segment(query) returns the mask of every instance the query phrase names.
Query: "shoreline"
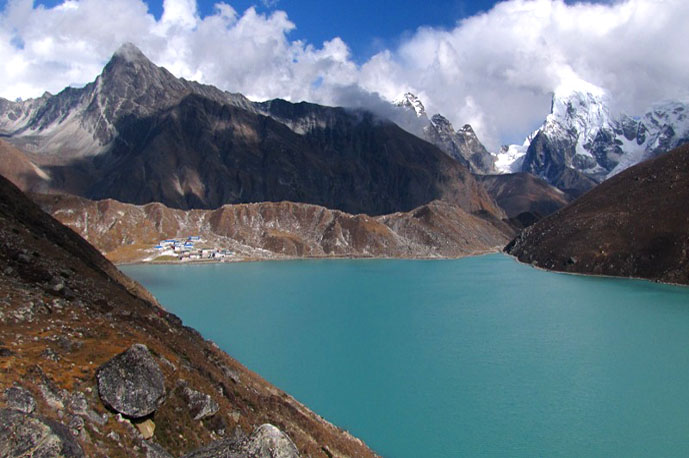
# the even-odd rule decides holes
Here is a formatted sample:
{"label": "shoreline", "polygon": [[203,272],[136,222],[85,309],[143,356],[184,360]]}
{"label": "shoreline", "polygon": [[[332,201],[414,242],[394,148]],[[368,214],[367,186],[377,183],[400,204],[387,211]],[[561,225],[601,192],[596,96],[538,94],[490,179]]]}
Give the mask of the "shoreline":
{"label": "shoreline", "polygon": [[680,287],[689,289],[689,284],[667,282],[641,277],[608,275],[602,274],[571,272],[550,269],[521,261],[515,256],[502,251],[503,254],[513,259],[517,263],[538,270],[551,273],[577,276],[599,278],[604,278],[626,280],[644,281],[651,283],[676,287]]}
{"label": "shoreline", "polygon": [[111,261],[115,266],[142,265],[199,265],[231,263],[258,262],[288,261],[307,260],[411,260],[429,261],[436,260],[440,261],[447,260],[452,260],[503,253],[502,247],[496,247],[492,250],[488,251],[480,251],[460,256],[407,256],[358,256],[354,255],[344,256],[289,256],[273,258],[246,258],[230,260],[214,260],[210,259],[206,260],[181,261],[135,261],[119,262]]}

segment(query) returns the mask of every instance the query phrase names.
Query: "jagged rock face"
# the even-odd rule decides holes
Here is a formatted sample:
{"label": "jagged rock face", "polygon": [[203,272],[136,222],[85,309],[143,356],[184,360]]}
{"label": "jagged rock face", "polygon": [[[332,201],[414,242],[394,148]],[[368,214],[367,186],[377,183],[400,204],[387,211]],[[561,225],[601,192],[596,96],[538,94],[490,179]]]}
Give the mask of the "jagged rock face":
{"label": "jagged rock face", "polygon": [[162,402],[165,395],[164,377],[160,368],[145,345],[136,344],[103,365],[97,372],[99,394],[104,403],[119,413],[132,418],[140,418],[149,415],[155,411]]}
{"label": "jagged rock face", "polygon": [[312,203],[353,213],[381,214],[409,210],[439,198],[447,200],[470,211],[500,212],[463,167],[448,159],[441,151],[386,121],[376,119],[370,113],[279,101],[252,103],[242,97],[178,78],[151,63],[133,45],[125,45],[115,54],[96,81],[80,89],[69,88],[42,101],[4,102],[0,119],[18,119],[4,124],[2,130],[13,144],[26,151],[28,160],[49,176],[40,185],[28,189],[67,192],[95,199],[111,198],[137,204],[158,201],[175,208],[217,208],[224,204],[284,200]]}
{"label": "jagged rock face", "polygon": [[168,208],[160,204],[135,206],[110,200],[95,202],[73,196],[33,195],[43,208],[95,245],[112,260],[120,262],[140,261],[155,256],[153,246],[163,239],[199,235],[215,247],[231,250],[238,259],[268,259],[298,257],[439,257],[457,257],[494,251],[508,241],[514,232],[489,214],[472,215],[455,206],[436,201],[406,213],[398,213],[374,218],[366,215],[352,215],[318,206],[286,202],[233,205],[210,211],[199,210],[185,211]]}
{"label": "jagged rock face", "polygon": [[407,93],[392,103],[397,107],[409,111],[413,111],[419,119],[425,121],[426,125],[422,129],[422,137],[439,148],[451,157],[470,169],[473,174],[488,174],[496,172],[494,155],[490,154],[479,140],[472,127],[468,124],[456,131],[450,121],[440,114],[433,115],[429,121],[424,105],[418,97],[411,93]]}
{"label": "jagged rock face", "polygon": [[686,209],[689,198],[689,146],[685,145],[657,158],[638,164],[609,179],[565,208],[527,228],[507,246],[506,251],[522,261],[546,268],[560,271],[628,277],[637,277],[673,283],[689,284],[689,214]]}
{"label": "jagged rock face", "polygon": [[[84,240],[41,210],[8,181],[0,177],[0,327],[0,354],[3,366],[13,368],[0,376],[0,392],[10,391],[0,401],[0,456],[7,456],[54,456],[83,456],[113,456],[139,457],[181,455],[223,437],[243,437],[268,421],[278,424],[304,456],[318,456],[324,448],[339,456],[375,456],[363,443],[320,417],[292,398],[242,366],[176,317],[162,309],[148,292],[126,277]],[[151,418],[132,421],[107,409],[99,395],[97,369],[136,343],[145,345],[164,376],[165,386],[172,387],[182,378],[189,388],[201,393],[212,393],[218,412],[195,422],[181,390],[170,390]],[[27,391],[35,401],[35,408],[24,399]],[[10,405],[26,411],[34,408],[33,414],[7,409]],[[152,438],[144,440],[142,430]],[[62,293],[69,287],[70,295]]]}
{"label": "jagged rock face", "polygon": [[558,89],[553,96],[551,112],[542,126],[528,138],[523,146],[511,145],[496,156],[502,170],[525,171],[536,175],[565,191],[563,176],[581,194],[593,183],[598,183],[643,160],[655,157],[689,141],[689,105],[678,102],[669,102],[657,105],[644,115],[637,118],[624,115],[613,115],[610,111],[611,100],[603,90],[584,84],[583,86]]}
{"label": "jagged rock face", "polygon": [[251,103],[241,95],[223,92],[216,88],[176,78],[165,69],[155,66],[133,45],[125,44],[117,51],[96,80],[82,88],[67,88],[54,96],[47,93],[39,99],[15,102],[0,99],[0,134],[8,135],[21,149],[35,154],[33,159],[41,163],[63,162],[67,159],[95,156],[105,151],[118,133],[117,123],[121,118],[130,116],[139,117],[149,116],[176,104],[189,94],[198,94],[204,97],[250,109]]}

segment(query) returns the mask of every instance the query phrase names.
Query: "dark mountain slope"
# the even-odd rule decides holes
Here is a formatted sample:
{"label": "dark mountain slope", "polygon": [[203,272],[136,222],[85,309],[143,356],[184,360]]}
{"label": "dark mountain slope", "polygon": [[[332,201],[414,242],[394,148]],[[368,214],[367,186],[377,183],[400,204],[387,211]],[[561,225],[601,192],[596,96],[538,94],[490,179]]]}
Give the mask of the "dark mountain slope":
{"label": "dark mountain slope", "polygon": [[[241,439],[262,424],[271,423],[287,434],[304,456],[372,456],[362,442],[330,424],[232,359],[193,330],[184,326],[178,318],[160,308],[145,290],[122,274],[85,241],[42,211],[9,182],[0,177],[0,356],[0,456],[18,456],[35,446],[34,456],[58,456],[60,449],[65,456],[113,457],[147,456],[168,457],[166,450],[177,456],[220,438]],[[136,419],[119,416],[100,401],[104,395],[96,375],[98,368],[134,344],[144,344],[150,351],[153,363],[161,373],[166,392],[152,414]]]}
{"label": "dark mountain slope", "polygon": [[504,210],[508,217],[514,221],[521,221],[521,225],[527,225],[552,213],[565,206],[570,200],[566,194],[543,180],[527,173],[515,173],[513,174],[476,176],[477,180],[482,184],[500,207]]}
{"label": "dark mountain slope", "polygon": [[506,247],[506,251],[522,261],[553,270],[581,273],[644,278],[665,282],[689,284],[689,146],[684,145],[666,155],[637,165],[609,179],[567,207],[526,229]]}
{"label": "dark mountain slope", "polygon": [[[47,168],[60,189],[94,199],[111,198],[124,202],[140,204],[157,201],[174,208],[216,208],[224,204],[284,200],[316,204],[352,213],[380,214],[409,210],[436,199],[442,199],[460,206],[469,212],[486,211],[499,219],[502,215],[485,191],[477,184],[469,172],[435,147],[407,133],[394,124],[376,120],[369,114],[348,113],[343,110],[312,107],[328,113],[329,121],[321,126],[314,126],[305,134],[299,134],[272,118],[195,95],[189,95],[178,105],[146,118],[127,116],[117,123],[118,136],[109,150],[101,155]],[[78,172],[88,184],[71,178]]]}

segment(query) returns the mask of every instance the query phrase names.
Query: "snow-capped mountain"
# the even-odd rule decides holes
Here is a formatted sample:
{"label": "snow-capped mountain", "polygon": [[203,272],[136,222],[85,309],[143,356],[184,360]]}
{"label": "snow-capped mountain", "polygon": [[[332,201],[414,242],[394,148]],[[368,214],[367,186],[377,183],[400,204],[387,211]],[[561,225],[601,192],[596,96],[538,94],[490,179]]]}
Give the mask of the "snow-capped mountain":
{"label": "snow-capped mountain", "polygon": [[[420,136],[438,147],[447,154],[470,169],[473,174],[486,174],[495,173],[495,157],[490,154],[479,140],[471,126],[467,124],[460,129],[456,130],[448,119],[439,114],[435,114],[429,119],[422,101],[414,93],[407,92],[393,102],[394,105],[407,111],[415,114],[417,119],[423,123]],[[404,126],[404,120],[399,120]]]}
{"label": "snow-capped mountain", "polygon": [[[602,89],[587,83],[580,82],[576,84],[558,88],[553,95],[552,108],[543,125],[527,138],[523,144],[506,146],[496,156],[496,167],[502,173],[525,171],[541,177],[562,189],[571,186],[574,177],[582,187],[580,191],[589,186],[587,180],[599,182],[643,160],[655,157],[689,141],[689,104],[675,101],[658,104],[641,117],[611,114],[611,97]],[[567,177],[568,183],[563,183],[563,176]]]}
{"label": "snow-capped mountain", "polygon": [[427,119],[427,115],[423,104],[421,100],[414,94],[409,91],[398,98],[394,102],[393,100],[393,105],[411,110],[413,110],[418,118],[423,118]]}

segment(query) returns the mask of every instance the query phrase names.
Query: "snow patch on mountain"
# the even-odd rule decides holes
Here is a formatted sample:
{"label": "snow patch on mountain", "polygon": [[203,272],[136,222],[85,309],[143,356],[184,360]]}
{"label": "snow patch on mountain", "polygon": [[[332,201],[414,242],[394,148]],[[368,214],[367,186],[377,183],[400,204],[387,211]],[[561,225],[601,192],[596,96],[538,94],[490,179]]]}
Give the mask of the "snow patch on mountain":
{"label": "snow patch on mountain", "polygon": [[[666,152],[689,140],[689,104],[685,101],[664,102],[653,107],[644,115],[635,117],[611,113],[612,99],[604,89],[580,80],[572,80],[564,83],[554,91],[550,113],[541,127],[529,136],[522,145],[505,145],[495,156],[497,170],[501,173],[511,173],[521,171],[540,172],[540,168],[546,169],[552,165],[527,163],[527,156],[533,140],[537,135],[546,136],[549,144],[561,151],[547,151],[549,156],[558,155],[557,165],[573,169],[597,181],[601,181],[639,162]],[[540,156],[539,161],[549,161]],[[535,151],[529,158],[536,155]]]}

